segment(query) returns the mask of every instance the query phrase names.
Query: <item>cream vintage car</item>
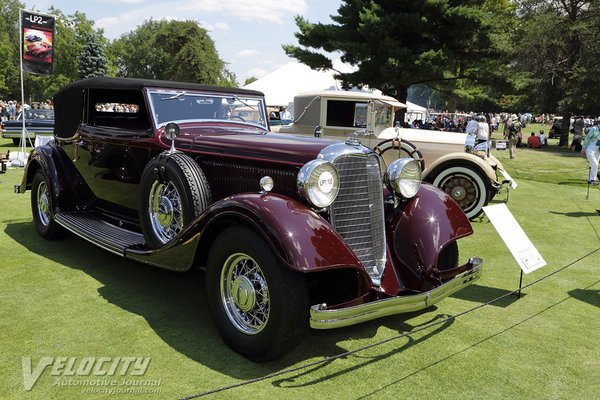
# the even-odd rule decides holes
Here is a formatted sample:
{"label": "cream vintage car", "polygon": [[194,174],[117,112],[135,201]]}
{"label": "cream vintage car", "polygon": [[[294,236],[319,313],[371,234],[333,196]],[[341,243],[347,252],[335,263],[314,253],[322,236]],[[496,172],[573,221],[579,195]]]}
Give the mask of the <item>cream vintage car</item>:
{"label": "cream vintage car", "polygon": [[407,106],[391,97],[365,92],[341,91],[302,92],[294,98],[294,118],[292,124],[270,127],[276,132],[334,138],[345,138],[349,135],[357,135],[362,143],[380,153],[387,165],[396,159],[408,155],[420,161],[423,172],[423,180],[438,187],[447,193],[458,203],[469,218],[473,218],[481,214],[483,208],[507,184],[516,185],[505,171],[500,161],[480,148],[476,147],[474,138],[464,133],[393,127],[393,121],[396,110]]}

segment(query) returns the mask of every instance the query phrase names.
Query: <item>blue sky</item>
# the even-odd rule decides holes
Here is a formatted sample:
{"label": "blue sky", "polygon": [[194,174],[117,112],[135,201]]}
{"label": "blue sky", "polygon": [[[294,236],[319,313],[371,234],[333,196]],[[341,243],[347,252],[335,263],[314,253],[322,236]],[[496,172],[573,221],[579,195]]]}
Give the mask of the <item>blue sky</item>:
{"label": "blue sky", "polygon": [[133,29],[147,19],[168,19],[193,20],[209,31],[221,58],[229,64],[229,69],[236,74],[239,83],[243,84],[246,78],[253,76],[259,78],[292,60],[286,56],[280,44],[297,44],[294,34],[297,30],[294,20],[294,15],[304,15],[310,22],[331,23],[330,15],[336,14],[341,0],[75,0],[37,0],[24,2],[28,10],[32,7],[41,12],[46,12],[51,5],[68,15],[76,11],[84,12],[88,18],[96,22],[96,27],[104,28],[105,36],[112,40]]}

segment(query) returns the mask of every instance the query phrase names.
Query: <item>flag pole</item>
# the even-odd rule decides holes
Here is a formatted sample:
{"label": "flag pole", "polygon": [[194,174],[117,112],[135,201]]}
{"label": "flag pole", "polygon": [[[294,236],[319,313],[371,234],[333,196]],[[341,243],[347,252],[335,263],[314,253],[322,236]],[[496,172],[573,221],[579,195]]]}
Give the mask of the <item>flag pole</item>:
{"label": "flag pole", "polygon": [[26,138],[25,109],[24,83],[23,64],[23,41],[24,43],[22,22],[23,16],[23,11],[21,8],[20,13],[19,23],[20,37],[20,41],[19,45],[20,51],[20,69],[21,91],[21,117],[22,121],[21,144],[21,150],[23,158],[23,166],[25,166],[26,154],[27,149]]}

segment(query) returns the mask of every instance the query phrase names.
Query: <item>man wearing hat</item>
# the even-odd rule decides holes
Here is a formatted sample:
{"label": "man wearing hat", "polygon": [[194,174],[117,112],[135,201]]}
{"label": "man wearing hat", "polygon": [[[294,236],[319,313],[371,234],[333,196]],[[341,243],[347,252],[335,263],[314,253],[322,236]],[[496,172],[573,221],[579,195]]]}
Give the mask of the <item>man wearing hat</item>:
{"label": "man wearing hat", "polygon": [[510,159],[514,159],[516,152],[516,146],[518,138],[521,133],[522,127],[516,114],[512,114],[509,121],[507,121],[505,132],[505,136],[508,140],[508,143]]}

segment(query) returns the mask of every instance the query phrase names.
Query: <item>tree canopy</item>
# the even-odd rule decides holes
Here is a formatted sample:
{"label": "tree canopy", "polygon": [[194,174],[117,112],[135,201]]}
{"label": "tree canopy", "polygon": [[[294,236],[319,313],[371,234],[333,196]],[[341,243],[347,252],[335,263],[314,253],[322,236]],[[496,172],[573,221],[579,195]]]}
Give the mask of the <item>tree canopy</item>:
{"label": "tree canopy", "polygon": [[226,69],[226,65],[220,58],[213,42],[206,30],[193,21],[184,21],[148,20],[131,32],[123,35],[113,43],[112,52],[117,54],[118,63],[117,74],[124,77],[186,81],[207,84],[231,86],[235,81],[235,77]]}
{"label": "tree canopy", "polygon": [[83,44],[81,53],[79,57],[78,76],[79,79],[85,79],[98,76],[104,76],[107,71],[107,60],[105,56],[103,46],[99,39],[95,33],[85,33],[79,36],[79,41]]}
{"label": "tree canopy", "polygon": [[[237,86],[236,77],[220,58],[214,44],[207,31],[194,21],[146,21],[135,29],[111,42],[104,35],[103,30],[95,27],[95,22],[79,11],[67,16],[58,9],[51,7],[46,13],[55,16],[54,59],[55,63],[54,76],[24,74],[26,101],[49,99],[61,86],[80,78],[102,75],[186,81],[225,86]],[[0,6],[0,99],[20,99],[19,11],[25,5],[17,0],[4,0]]]}
{"label": "tree canopy", "polygon": [[508,7],[508,1],[464,0],[344,0],[331,24],[312,23],[300,16],[296,16],[298,45],[283,45],[286,53],[313,68],[332,68],[332,60],[323,51],[328,53],[339,52],[342,60],[358,68],[354,73],[339,73],[338,77],[350,86],[368,85],[402,101],[406,100],[408,88],[412,85],[423,84],[450,91],[457,87],[458,81],[467,79],[475,81],[486,79],[486,63],[498,55],[493,43],[493,35],[502,27],[493,16],[492,12],[505,11],[497,5]]}

